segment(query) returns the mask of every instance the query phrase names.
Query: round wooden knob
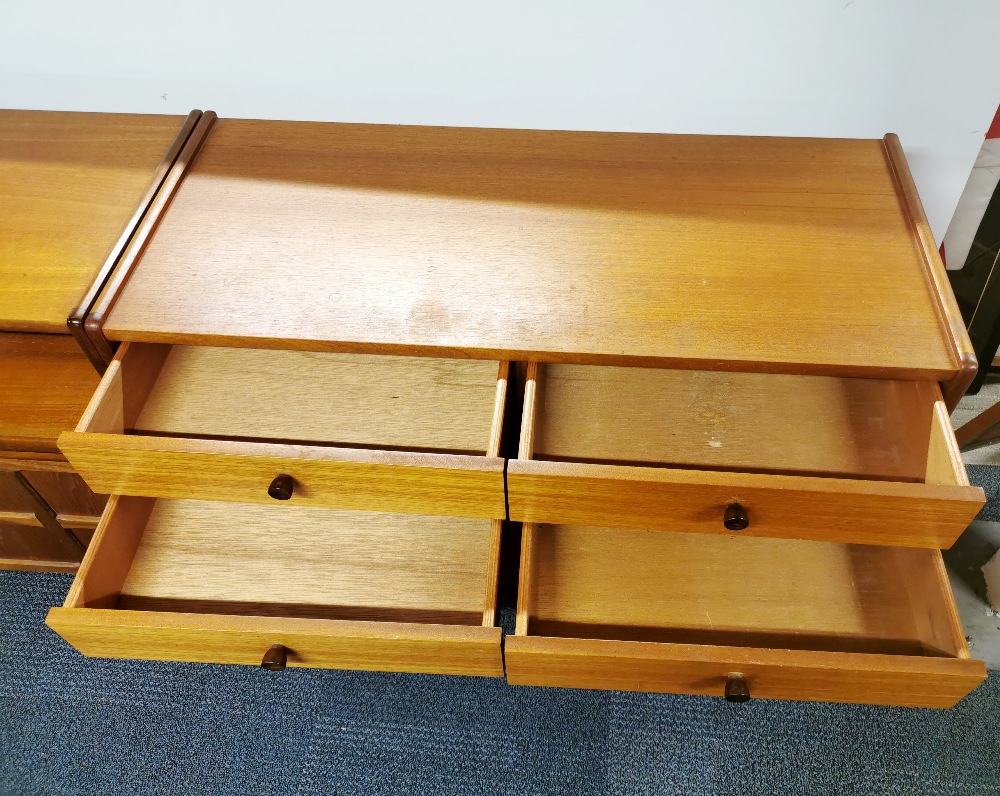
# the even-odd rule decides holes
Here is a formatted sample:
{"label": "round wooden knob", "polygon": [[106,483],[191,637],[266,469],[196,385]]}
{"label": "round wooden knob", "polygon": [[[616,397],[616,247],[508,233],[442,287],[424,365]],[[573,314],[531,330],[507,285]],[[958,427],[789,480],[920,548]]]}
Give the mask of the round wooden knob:
{"label": "round wooden knob", "polygon": [[724,525],[728,530],[735,531],[741,531],[746,529],[750,523],[745,508],[737,502],[733,502],[727,506],[724,515]]}
{"label": "round wooden knob", "polygon": [[726,701],[737,703],[743,703],[749,701],[751,697],[748,683],[743,675],[734,673],[729,675],[726,683],[724,695]]}
{"label": "round wooden knob", "polygon": [[263,657],[261,664],[261,668],[271,671],[282,671],[286,668],[288,649],[281,644],[275,644],[269,648]]}
{"label": "round wooden knob", "polygon": [[275,477],[268,488],[268,495],[274,499],[279,500],[288,500],[292,497],[294,489],[294,480],[290,475],[282,474]]}

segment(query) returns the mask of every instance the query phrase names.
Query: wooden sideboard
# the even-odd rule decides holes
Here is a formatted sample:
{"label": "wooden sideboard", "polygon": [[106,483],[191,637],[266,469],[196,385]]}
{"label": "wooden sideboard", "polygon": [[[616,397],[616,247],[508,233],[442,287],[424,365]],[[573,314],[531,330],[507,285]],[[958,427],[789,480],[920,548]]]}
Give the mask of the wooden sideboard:
{"label": "wooden sideboard", "polygon": [[[897,140],[822,140],[365,126],[218,119],[206,112],[83,326],[99,350],[118,349],[75,429],[60,435],[58,446],[93,489],[113,495],[64,606],[52,609],[47,623],[84,654],[151,659],[503,676],[514,684],[638,690],[942,707],[952,705],[985,678],[984,665],[970,657],[938,547],[950,545],[984,504],[983,490],[970,486],[947,418],[977,367]],[[496,614],[503,536],[522,523],[516,627],[504,640]]]}
{"label": "wooden sideboard", "polygon": [[85,332],[85,319],[171,168],[201,113],[180,117],[0,110],[0,210],[4,231],[0,243],[0,433],[0,568],[76,571],[108,497],[92,492],[62,455],[56,443],[59,434],[74,427],[90,399],[111,356],[101,357]]}

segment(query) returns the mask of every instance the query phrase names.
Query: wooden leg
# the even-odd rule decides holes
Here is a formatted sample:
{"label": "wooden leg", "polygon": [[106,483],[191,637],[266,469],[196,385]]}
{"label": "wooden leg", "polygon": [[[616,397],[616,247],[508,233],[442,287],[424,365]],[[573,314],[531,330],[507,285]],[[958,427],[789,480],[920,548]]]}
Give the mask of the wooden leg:
{"label": "wooden leg", "polygon": [[984,446],[1000,440],[1000,402],[992,406],[955,431],[955,435],[960,448],[964,451]]}

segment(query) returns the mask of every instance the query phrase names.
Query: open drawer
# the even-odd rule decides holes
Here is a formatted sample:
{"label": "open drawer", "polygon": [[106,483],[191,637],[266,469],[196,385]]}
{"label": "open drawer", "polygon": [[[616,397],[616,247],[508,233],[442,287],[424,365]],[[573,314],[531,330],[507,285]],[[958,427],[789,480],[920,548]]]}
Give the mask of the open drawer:
{"label": "open drawer", "polygon": [[571,365],[529,364],[518,459],[509,462],[507,478],[510,519],[528,522],[578,524],[658,530],[796,538],[897,546],[948,548],[986,502],[982,490],[969,484],[936,382]]}
{"label": "open drawer", "polygon": [[501,521],[368,512],[113,496],[63,607],[51,609],[46,623],[84,655],[159,660],[331,668],[502,676],[501,629],[494,626]]}
{"label": "open drawer", "polygon": [[753,697],[949,708],[986,677],[985,664],[970,657],[939,551],[804,541],[553,525],[526,525],[523,533],[516,635],[505,638],[507,681],[514,684],[716,695],[740,702]]}
{"label": "open drawer", "polygon": [[136,343],[122,345],[75,432],[63,433],[58,446],[95,493],[266,503],[279,499],[297,505],[489,518],[505,518],[504,460],[499,455],[509,364],[496,362]]}

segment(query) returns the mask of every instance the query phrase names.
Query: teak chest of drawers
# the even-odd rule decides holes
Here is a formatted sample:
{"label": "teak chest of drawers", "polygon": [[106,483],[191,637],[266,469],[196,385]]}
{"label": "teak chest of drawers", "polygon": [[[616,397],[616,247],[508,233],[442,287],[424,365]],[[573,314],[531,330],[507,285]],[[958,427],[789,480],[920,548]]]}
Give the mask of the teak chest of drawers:
{"label": "teak chest of drawers", "polygon": [[[74,431],[61,435],[58,446],[92,488],[113,495],[67,601],[49,614],[49,624],[86,655],[507,676],[510,683],[889,704],[951,706],[985,677],[984,665],[970,657],[938,548],[951,545],[984,503],[982,491],[969,485],[947,417],[977,367],[897,142],[477,130],[221,120],[206,112],[183,148],[169,179],[85,325],[101,351],[121,344]],[[517,577],[517,625],[505,640],[497,622],[498,581]],[[501,541],[522,523],[520,569],[501,571]]]}
{"label": "teak chest of drawers", "polygon": [[75,571],[108,497],[92,492],[61,454],[56,442],[60,433],[74,428],[113,352],[98,351],[85,330],[87,317],[118,264],[118,259],[156,197],[200,113],[185,117],[0,110],[0,359],[0,568]]}

